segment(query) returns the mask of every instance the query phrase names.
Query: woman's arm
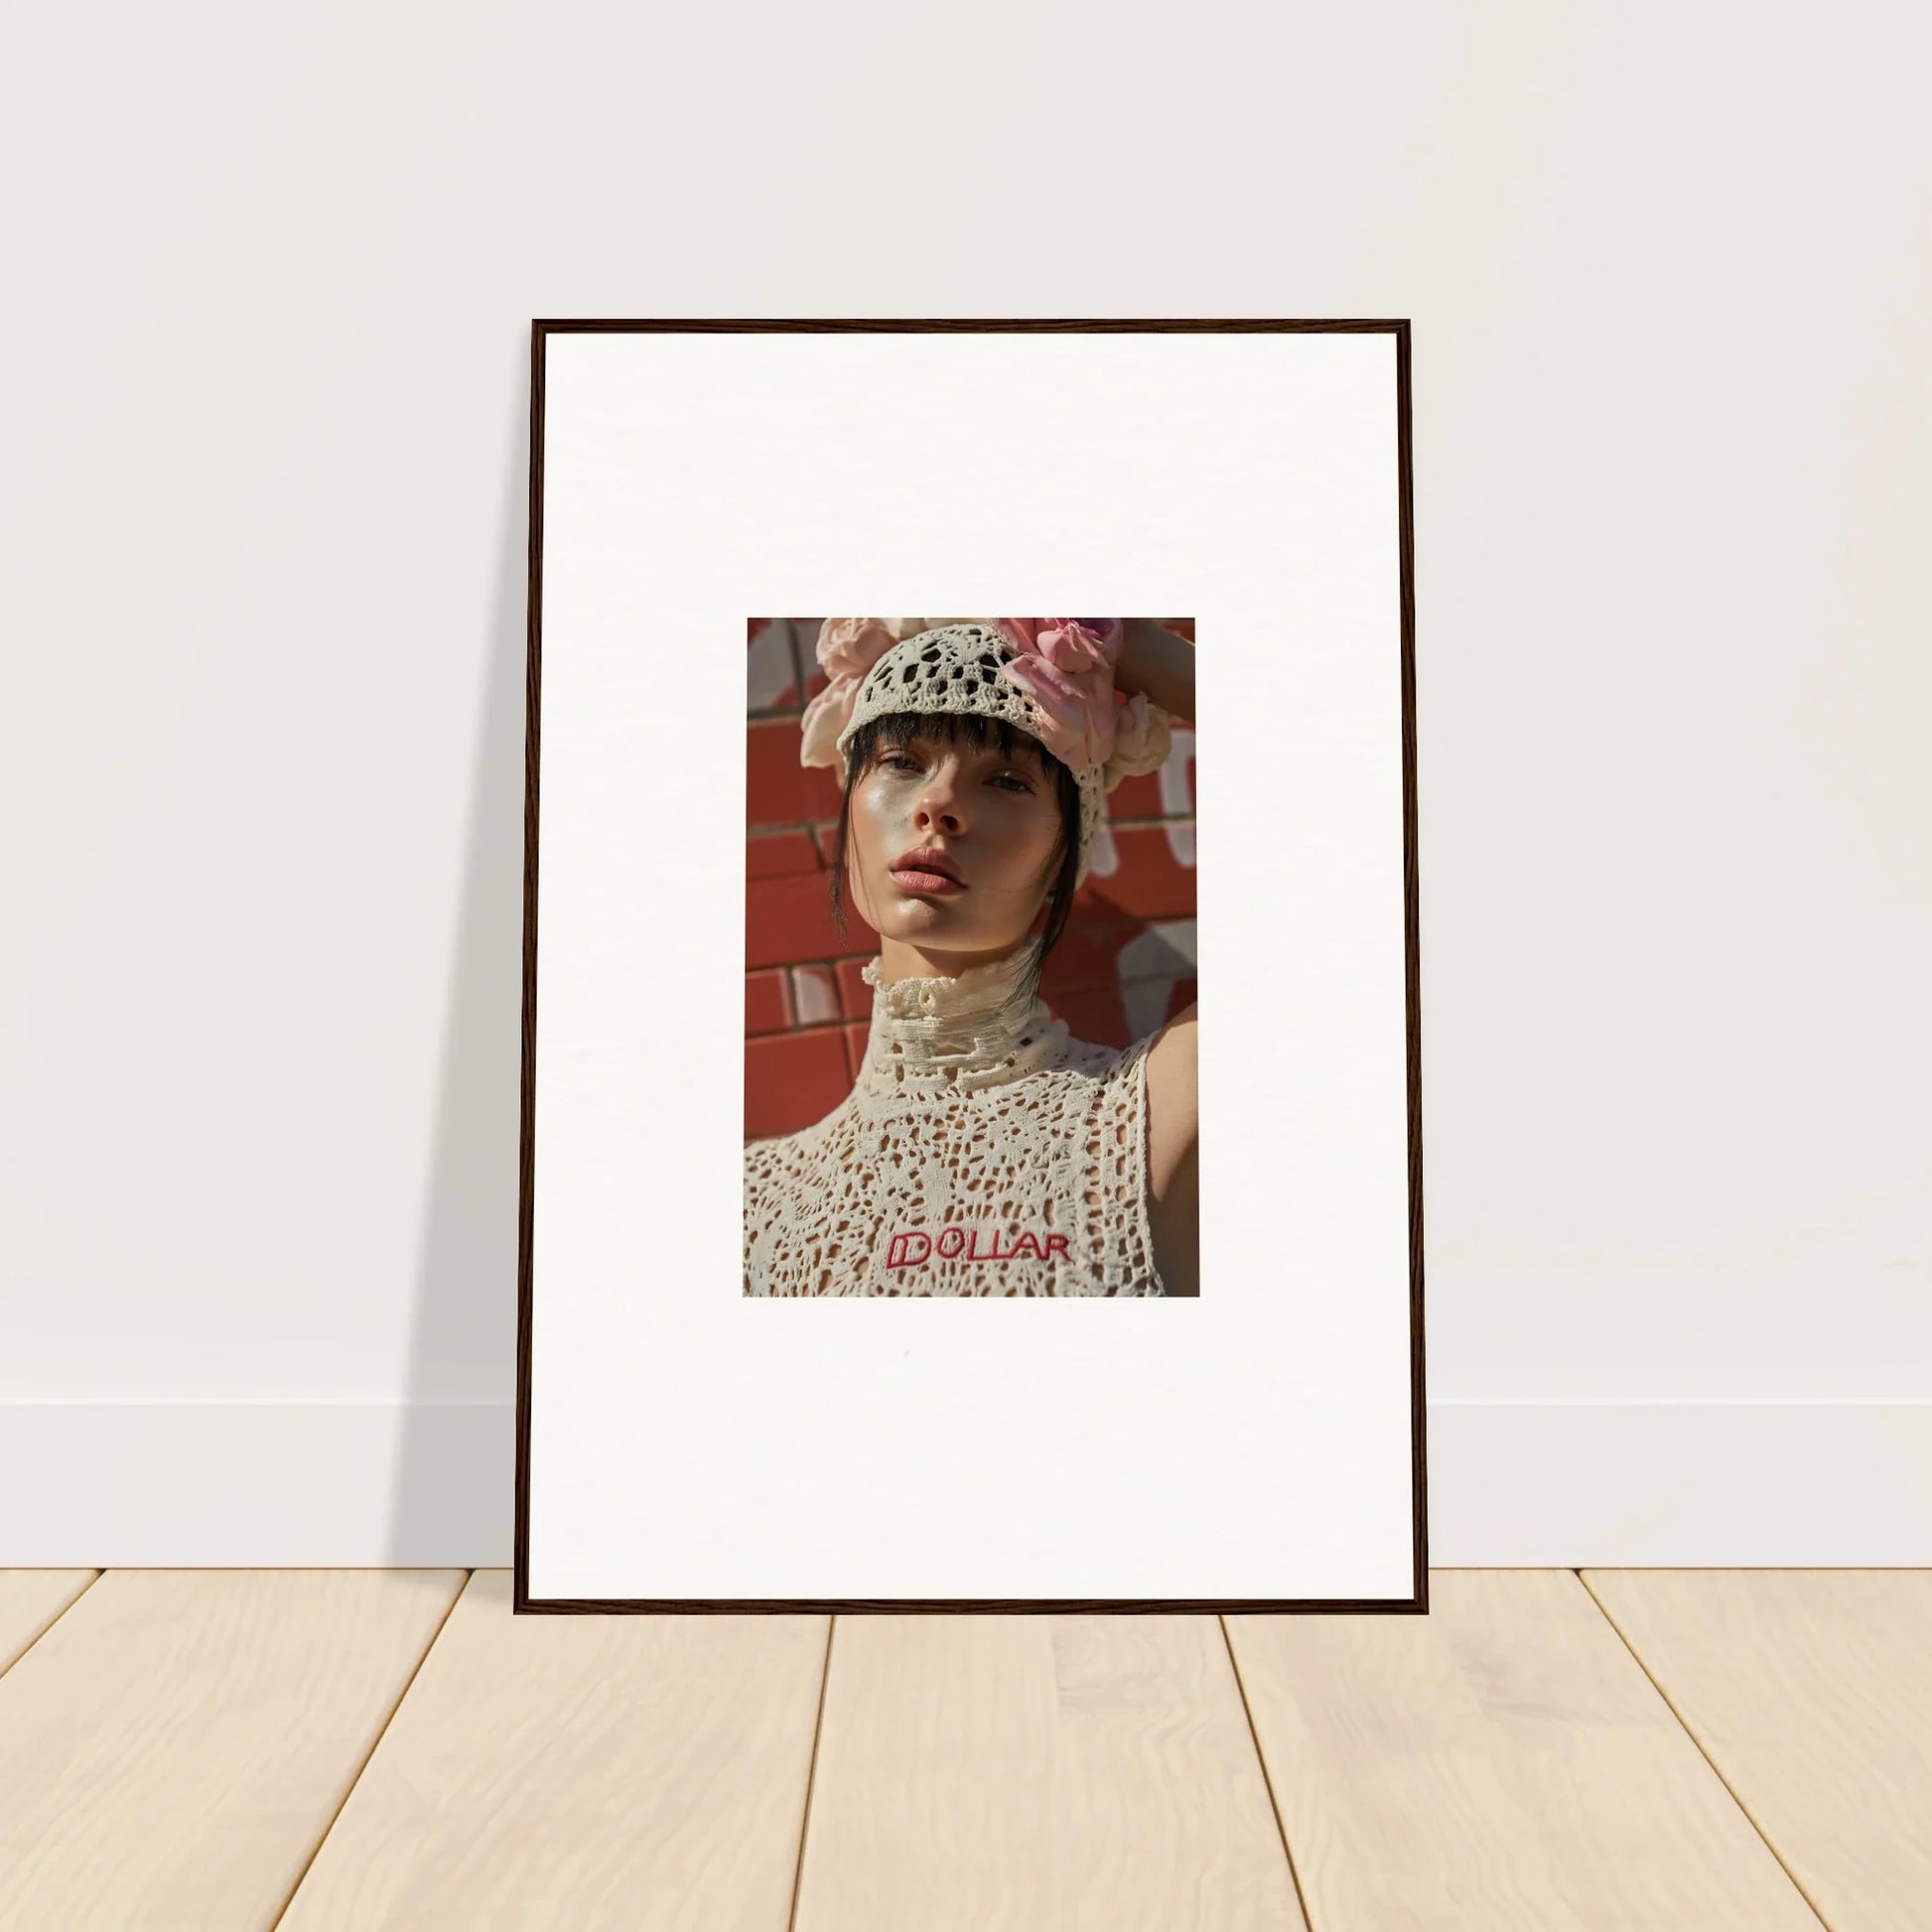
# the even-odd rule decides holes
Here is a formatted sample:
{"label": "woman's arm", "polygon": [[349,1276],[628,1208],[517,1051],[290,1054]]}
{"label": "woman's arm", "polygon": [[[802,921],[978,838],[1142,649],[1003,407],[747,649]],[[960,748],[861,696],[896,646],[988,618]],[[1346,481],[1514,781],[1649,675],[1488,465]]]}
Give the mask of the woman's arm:
{"label": "woman's arm", "polygon": [[1149,1213],[1163,1279],[1171,1296],[1198,1296],[1197,1009],[1192,1002],[1166,1025],[1150,1049],[1146,1067],[1149,1187]]}
{"label": "woman's arm", "polygon": [[1190,1298],[1199,1296],[1199,1218],[1197,1150],[1191,1145],[1164,1194],[1149,1200],[1149,1221],[1162,1282],[1170,1299]]}
{"label": "woman's arm", "polygon": [[[1196,1001],[1177,1014],[1165,1027],[1149,1051],[1148,1073],[1151,1183],[1157,1199],[1163,1197],[1192,1158],[1196,1136]],[[1121,647],[1115,668],[1115,686],[1131,695],[1138,691],[1171,716],[1193,723],[1195,647],[1184,637],[1150,619],[1129,619],[1124,621]]]}
{"label": "woman's arm", "polygon": [[1128,695],[1144,691],[1150,702],[1173,717],[1190,723],[1195,719],[1194,647],[1187,639],[1150,619],[1125,619],[1122,641],[1114,673],[1115,687]]}
{"label": "woman's arm", "polygon": [[[1170,1295],[1198,1296],[1197,1002],[1191,1003],[1167,1024],[1149,1050],[1147,1071],[1150,1215]],[[1195,722],[1195,650],[1191,641],[1152,620],[1131,618],[1124,622],[1121,651],[1115,667],[1115,685],[1130,696],[1139,691],[1173,719]]]}

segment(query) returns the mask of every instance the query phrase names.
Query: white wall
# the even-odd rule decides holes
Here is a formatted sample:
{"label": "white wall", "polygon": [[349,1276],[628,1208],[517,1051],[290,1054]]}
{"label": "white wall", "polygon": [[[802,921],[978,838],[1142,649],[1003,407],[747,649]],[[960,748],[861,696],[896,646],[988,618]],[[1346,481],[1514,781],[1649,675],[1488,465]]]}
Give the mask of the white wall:
{"label": "white wall", "polygon": [[514,1336],[527,336],[532,315],[1233,315],[1413,318],[1433,1560],[1440,1562],[1932,1562],[1932,1136],[1925,1113],[1932,943],[1932,603],[1922,551],[1932,519],[1932,174],[1918,98],[1932,31],[1904,4],[1753,14],[1716,6],[1194,10],[1146,24],[982,9],[968,35],[904,8],[745,15],[414,4],[8,10],[0,19],[8,386],[0,505],[5,934],[0,974],[0,1562],[507,1562]]}

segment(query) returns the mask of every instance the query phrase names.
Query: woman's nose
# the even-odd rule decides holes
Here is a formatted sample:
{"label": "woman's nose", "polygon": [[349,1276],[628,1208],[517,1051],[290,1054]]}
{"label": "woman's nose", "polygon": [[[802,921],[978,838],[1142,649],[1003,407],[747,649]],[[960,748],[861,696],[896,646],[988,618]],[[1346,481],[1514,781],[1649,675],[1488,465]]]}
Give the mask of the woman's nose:
{"label": "woman's nose", "polygon": [[921,795],[917,811],[920,824],[952,832],[963,829],[963,813],[950,778],[940,776],[930,780]]}

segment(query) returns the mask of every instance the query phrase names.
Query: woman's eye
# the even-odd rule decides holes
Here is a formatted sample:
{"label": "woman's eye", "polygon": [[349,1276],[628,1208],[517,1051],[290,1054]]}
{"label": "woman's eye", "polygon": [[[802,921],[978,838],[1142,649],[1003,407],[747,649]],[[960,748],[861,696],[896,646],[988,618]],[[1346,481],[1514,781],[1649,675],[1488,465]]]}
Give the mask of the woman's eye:
{"label": "woman's eye", "polygon": [[[881,768],[894,771],[918,772],[921,768],[917,759],[903,754],[883,754],[880,759]],[[994,773],[990,782],[1030,794],[1034,788],[1031,782],[1021,775],[1013,772]]]}

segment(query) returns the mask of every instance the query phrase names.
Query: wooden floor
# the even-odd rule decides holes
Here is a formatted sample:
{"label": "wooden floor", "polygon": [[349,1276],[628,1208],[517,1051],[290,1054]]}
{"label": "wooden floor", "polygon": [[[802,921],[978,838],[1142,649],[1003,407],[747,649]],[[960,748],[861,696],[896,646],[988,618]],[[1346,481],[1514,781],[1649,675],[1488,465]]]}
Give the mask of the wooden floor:
{"label": "wooden floor", "polygon": [[675,1928],[685,1932],[1240,1932],[1253,1928],[1729,1932],[1912,1932],[1932,1926],[1932,1571],[1435,1571],[1430,1616],[512,1616],[506,1571],[0,1571],[0,1926],[43,1932],[424,1928]]}

